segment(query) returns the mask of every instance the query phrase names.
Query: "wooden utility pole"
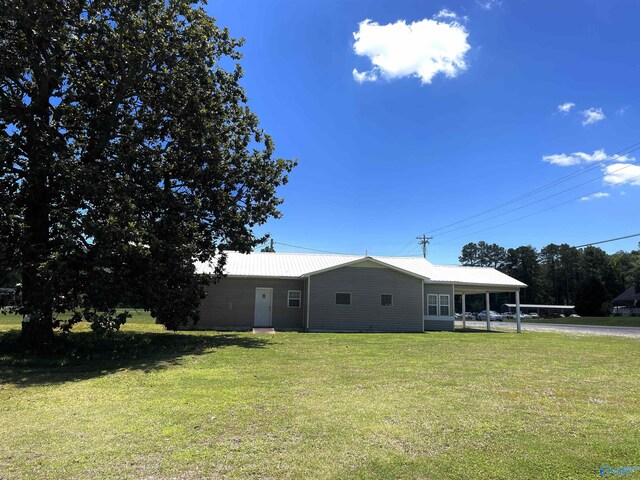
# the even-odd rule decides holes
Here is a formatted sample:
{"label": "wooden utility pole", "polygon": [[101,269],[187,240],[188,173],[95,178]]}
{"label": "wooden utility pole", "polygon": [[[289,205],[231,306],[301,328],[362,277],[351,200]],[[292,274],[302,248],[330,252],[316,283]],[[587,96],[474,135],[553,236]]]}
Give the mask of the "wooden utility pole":
{"label": "wooden utility pole", "polygon": [[427,246],[432,239],[434,237],[428,237],[424,234],[421,236],[416,237],[416,238],[419,242],[420,243],[422,248],[423,256],[426,260],[427,256]]}

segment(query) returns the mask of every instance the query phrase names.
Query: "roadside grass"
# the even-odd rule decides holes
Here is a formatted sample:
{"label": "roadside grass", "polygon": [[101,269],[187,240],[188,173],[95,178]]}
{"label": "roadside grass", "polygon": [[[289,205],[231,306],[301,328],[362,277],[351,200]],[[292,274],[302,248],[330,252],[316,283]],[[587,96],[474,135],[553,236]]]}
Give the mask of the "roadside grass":
{"label": "roadside grass", "polygon": [[142,317],[140,324],[131,319],[114,338],[97,339],[83,323],[61,343],[57,352],[33,358],[18,350],[13,342],[19,334],[18,326],[0,323],[0,478],[113,478],[196,479],[205,478],[454,478],[458,479],[567,478],[599,478],[599,467],[637,466],[640,459],[640,342],[636,339],[542,333],[309,334],[293,333],[259,336],[247,333],[167,332]]}
{"label": "roadside grass", "polygon": [[[542,319],[522,319],[522,323],[548,323],[555,324],[578,325],[588,325],[617,326],[640,327],[640,317],[566,317],[564,318]],[[505,321],[511,322],[515,322],[515,319],[505,319]]]}

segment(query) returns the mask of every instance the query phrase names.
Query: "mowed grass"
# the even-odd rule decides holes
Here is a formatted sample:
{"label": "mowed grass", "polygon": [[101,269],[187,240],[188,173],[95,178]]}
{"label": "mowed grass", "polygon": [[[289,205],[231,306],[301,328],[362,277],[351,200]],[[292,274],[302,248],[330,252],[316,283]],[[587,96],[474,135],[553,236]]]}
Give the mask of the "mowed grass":
{"label": "mowed grass", "polygon": [[[611,326],[634,327],[640,327],[640,317],[566,317],[564,318],[559,318],[545,319],[541,318],[537,319],[522,319],[523,323],[548,323],[555,324],[578,325],[592,325]],[[515,319],[507,319],[504,321],[515,322]]]}
{"label": "mowed grass", "polygon": [[0,324],[0,478],[200,479],[205,478],[357,478],[509,479],[520,478],[599,478],[599,467],[640,465],[640,342],[635,339],[539,333],[312,334],[292,333],[258,336],[247,333],[166,332],[143,316],[138,324],[133,318],[113,340],[98,340],[81,324],[59,353],[32,359],[16,351],[11,343],[18,334],[17,325]]}

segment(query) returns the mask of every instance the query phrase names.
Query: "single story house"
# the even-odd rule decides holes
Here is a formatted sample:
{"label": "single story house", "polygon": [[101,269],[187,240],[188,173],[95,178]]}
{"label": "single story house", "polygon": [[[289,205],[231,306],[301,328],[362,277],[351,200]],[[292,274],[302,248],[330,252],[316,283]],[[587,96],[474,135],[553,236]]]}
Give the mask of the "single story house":
{"label": "single story house", "polygon": [[635,285],[630,287],[613,299],[612,303],[614,306],[614,313],[623,316],[640,316],[640,285]]}
{"label": "single story house", "polygon": [[[422,332],[426,330],[454,330],[454,295],[461,295],[464,313],[465,294],[485,293],[488,308],[488,292],[515,292],[519,304],[519,290],[526,285],[492,268],[434,265],[422,258],[261,252],[246,254],[226,251],[225,277],[210,286],[201,306],[200,320],[194,327],[198,329],[231,330],[248,330],[261,327],[269,327],[279,330],[349,332],[359,331],[394,332]],[[209,273],[212,269],[211,265],[197,264],[198,273]]]}

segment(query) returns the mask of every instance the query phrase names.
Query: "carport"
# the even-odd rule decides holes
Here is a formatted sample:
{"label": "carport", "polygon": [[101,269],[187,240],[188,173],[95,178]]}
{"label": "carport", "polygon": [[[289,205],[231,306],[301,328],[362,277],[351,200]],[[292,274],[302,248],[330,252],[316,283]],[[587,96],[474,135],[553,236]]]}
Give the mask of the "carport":
{"label": "carport", "polygon": [[[450,284],[454,295],[461,295],[463,328],[466,328],[466,295],[484,294],[485,298],[485,311],[490,312],[490,293],[515,293],[515,299],[517,332],[521,334],[520,294],[520,290],[527,285],[493,268],[458,266],[450,266],[430,265],[428,273],[429,280],[424,284]],[[487,331],[491,331],[490,315],[487,315],[486,327]]]}

